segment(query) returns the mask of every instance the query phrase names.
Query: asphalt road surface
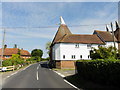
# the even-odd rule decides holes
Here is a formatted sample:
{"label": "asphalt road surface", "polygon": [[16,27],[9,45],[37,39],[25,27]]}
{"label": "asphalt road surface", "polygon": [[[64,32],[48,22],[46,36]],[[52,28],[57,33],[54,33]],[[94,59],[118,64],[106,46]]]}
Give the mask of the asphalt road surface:
{"label": "asphalt road surface", "polygon": [[68,89],[77,90],[75,89],[70,85],[64,81],[64,79],[60,76],[56,74],[56,73],[51,70],[47,68],[47,66],[46,62],[39,62],[41,63],[34,64],[23,70],[11,76],[4,80],[3,81],[3,90],[4,90],[4,88],[45,88],[50,89],[48,88],[56,89],[54,88]]}

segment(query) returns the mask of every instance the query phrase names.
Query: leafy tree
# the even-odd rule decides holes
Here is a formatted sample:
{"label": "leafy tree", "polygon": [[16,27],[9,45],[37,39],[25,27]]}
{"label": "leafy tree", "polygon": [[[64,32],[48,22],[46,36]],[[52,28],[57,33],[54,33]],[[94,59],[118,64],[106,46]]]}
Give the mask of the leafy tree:
{"label": "leafy tree", "polygon": [[109,47],[100,47],[97,49],[93,49],[95,50],[90,51],[90,55],[92,59],[106,59],[117,58],[116,54],[117,56],[117,49],[111,46]]}
{"label": "leafy tree", "polygon": [[34,51],[33,49],[31,53],[32,57],[40,57],[40,59],[43,55],[43,51],[40,49],[34,49]]}
{"label": "leafy tree", "polygon": [[50,54],[50,50],[51,42],[47,42],[46,45],[47,54],[49,55]]}

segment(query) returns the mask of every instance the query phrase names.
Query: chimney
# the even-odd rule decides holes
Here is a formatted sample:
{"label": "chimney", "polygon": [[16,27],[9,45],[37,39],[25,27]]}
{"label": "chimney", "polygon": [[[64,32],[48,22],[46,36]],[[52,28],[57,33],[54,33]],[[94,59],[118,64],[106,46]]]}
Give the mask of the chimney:
{"label": "chimney", "polygon": [[4,49],[8,47],[7,46],[5,43],[4,48]]}

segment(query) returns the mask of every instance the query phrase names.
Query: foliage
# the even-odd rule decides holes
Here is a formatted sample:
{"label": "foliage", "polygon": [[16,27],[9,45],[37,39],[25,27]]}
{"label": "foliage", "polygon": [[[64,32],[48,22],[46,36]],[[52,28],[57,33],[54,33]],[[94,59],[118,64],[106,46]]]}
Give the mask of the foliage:
{"label": "foliage", "polygon": [[3,66],[12,66],[12,64],[11,60],[4,60],[2,63]]}
{"label": "foliage", "polygon": [[31,53],[32,57],[36,57],[36,60],[39,56],[41,58],[43,55],[43,51],[40,49],[34,49],[34,51],[33,49]]}
{"label": "foliage", "polygon": [[103,84],[110,85],[115,85],[119,86],[120,80],[120,61],[118,60],[113,59],[109,60],[97,59],[98,60],[93,60],[77,61],[76,64],[76,68],[79,75],[79,76],[85,78],[83,79],[91,80],[91,81]]}
{"label": "foliage", "polygon": [[13,54],[11,58],[7,60],[4,60],[3,62],[3,66],[9,66],[13,65],[22,64],[24,63],[24,59],[20,58],[20,55],[16,54]]}
{"label": "foliage", "polygon": [[111,46],[109,47],[100,47],[97,49],[91,50],[90,53],[90,57],[93,59],[104,59],[117,58],[117,49]]}
{"label": "foliage", "polygon": [[46,45],[47,54],[49,55],[50,54],[50,50],[51,42],[47,42]]}
{"label": "foliage", "polygon": [[51,59],[48,57],[46,58],[42,58],[42,61],[49,61]]}

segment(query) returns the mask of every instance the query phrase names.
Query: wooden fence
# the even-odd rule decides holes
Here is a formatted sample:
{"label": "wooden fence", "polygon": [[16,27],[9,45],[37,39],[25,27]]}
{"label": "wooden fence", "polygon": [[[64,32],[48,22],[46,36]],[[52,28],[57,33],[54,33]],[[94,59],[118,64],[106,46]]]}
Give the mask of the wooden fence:
{"label": "wooden fence", "polygon": [[0,71],[12,71],[10,70],[14,71],[15,67],[16,66],[9,66],[5,67],[0,67]]}

